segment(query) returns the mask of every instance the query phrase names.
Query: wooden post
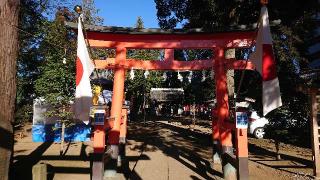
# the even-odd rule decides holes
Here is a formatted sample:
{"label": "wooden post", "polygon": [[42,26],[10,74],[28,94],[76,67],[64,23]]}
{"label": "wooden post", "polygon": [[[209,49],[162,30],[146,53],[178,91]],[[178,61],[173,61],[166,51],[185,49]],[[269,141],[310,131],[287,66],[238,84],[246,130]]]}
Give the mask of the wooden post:
{"label": "wooden post", "polygon": [[65,130],[65,120],[62,120],[61,135],[60,150],[60,155],[63,155],[64,148],[64,144]]}
{"label": "wooden post", "polygon": [[33,166],[32,169],[32,179],[35,180],[47,180],[47,165],[45,164],[37,164]]}
{"label": "wooden post", "polygon": [[237,171],[238,180],[248,180],[249,178],[248,156],[248,144],[247,133],[247,129],[241,129],[237,128],[236,131],[236,148],[237,166],[238,166]]}
{"label": "wooden post", "polygon": [[318,136],[319,138],[319,127],[317,115],[318,115],[318,108],[320,100],[320,95],[317,95],[317,91],[315,90],[311,90],[310,94],[311,98],[311,118],[310,124],[312,135],[312,151],[314,163],[313,170],[314,168],[314,175],[317,179],[320,178],[320,162],[319,141]]}
{"label": "wooden post", "polygon": [[216,77],[215,75],[216,87],[217,110],[219,131],[220,135],[220,139],[222,152],[222,163],[223,167],[224,179],[233,180],[237,178],[236,171],[235,167],[232,166],[230,162],[228,162],[226,157],[230,155],[231,156],[233,155],[232,136],[231,129],[227,128],[224,124],[229,118],[229,112],[228,95],[227,80],[226,71],[224,63],[224,48],[218,47],[216,51],[215,67]]}
{"label": "wooden post", "polygon": [[120,128],[119,146],[119,148],[118,163],[118,167],[121,167],[126,154],[125,148],[126,142],[127,126],[127,110],[128,109],[124,108],[122,110],[122,120]]}
{"label": "wooden post", "polygon": [[92,171],[92,175],[91,180],[103,180],[104,178],[104,153],[96,153],[94,152],[92,156],[92,161],[93,161],[91,169]]}
{"label": "wooden post", "polygon": [[96,122],[98,119],[97,111],[104,109],[104,107],[100,107],[96,105],[97,106],[94,106],[95,111],[94,120],[95,118],[94,130],[93,145],[94,151],[92,157],[93,162],[92,163],[92,180],[103,180],[104,164],[104,160],[105,140],[105,132],[104,125],[101,124]]}

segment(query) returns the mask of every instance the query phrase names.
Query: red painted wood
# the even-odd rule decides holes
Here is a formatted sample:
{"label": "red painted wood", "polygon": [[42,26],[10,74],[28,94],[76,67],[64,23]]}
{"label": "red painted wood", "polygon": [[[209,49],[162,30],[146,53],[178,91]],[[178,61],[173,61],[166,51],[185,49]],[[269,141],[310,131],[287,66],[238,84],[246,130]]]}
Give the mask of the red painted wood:
{"label": "red painted wood", "polygon": [[[109,134],[108,140],[108,144],[115,145],[119,144],[120,125],[121,121],[122,113],[122,109],[124,94],[124,89],[125,73],[125,69],[120,67],[121,68],[116,68],[114,72],[114,79],[113,92],[111,110],[111,118],[114,118],[114,120],[112,128]],[[124,48],[117,48],[115,63],[116,63],[120,64],[124,62],[126,57],[126,49]]]}
{"label": "red painted wood", "polygon": [[[115,64],[115,62],[114,58],[109,58],[106,60],[95,60],[95,67],[98,69],[113,69],[119,67],[126,68],[124,69],[129,69],[134,68],[132,69],[153,70],[197,70],[210,69],[214,68],[214,60],[204,60],[182,61],[173,60],[175,61],[169,61],[149,60],[149,61],[133,59],[128,59],[125,61],[119,64]],[[243,60],[229,60],[225,62],[226,64],[226,68],[229,69],[241,69],[254,70],[255,68],[252,62]]]}
{"label": "red painted wood", "polygon": [[227,69],[231,69],[242,70],[246,69],[247,70],[255,70],[255,66],[254,65],[251,61],[241,60],[228,60],[227,64],[225,65],[227,65]]}
{"label": "red painted wood", "polygon": [[127,109],[122,109],[122,115],[120,129],[120,133],[119,137],[122,138],[126,138],[127,130]]}
{"label": "red painted wood", "polygon": [[105,134],[104,127],[100,125],[96,125],[95,128],[94,132],[93,143],[94,153],[103,153],[105,148]]}
{"label": "red painted wood", "polygon": [[248,158],[248,146],[247,133],[247,129],[236,129],[236,152],[237,157],[244,157]]}
{"label": "red painted wood", "polygon": [[193,40],[195,41],[187,40],[189,41],[185,40],[184,41],[180,40],[166,40],[158,41],[154,40],[144,41],[131,42],[115,41],[91,40],[90,38],[89,42],[91,47],[102,48],[115,48],[119,46],[122,46],[128,48],[135,49],[133,48],[142,49],[159,49],[172,48],[179,49],[190,48],[194,49],[201,48],[210,48],[215,47],[218,45],[223,45],[221,44],[225,41],[216,41],[218,42],[203,40]]}
{"label": "red painted wood", "polygon": [[216,51],[217,58],[215,62],[215,68],[214,66],[215,74],[216,90],[217,108],[218,124],[220,136],[220,141],[222,146],[225,147],[232,147],[232,140],[231,129],[227,128],[224,128],[222,125],[228,120],[229,116],[229,111],[228,94],[227,83],[226,68],[225,70],[223,59],[224,61],[224,49],[219,47]]}
{"label": "red painted wood", "polygon": [[210,41],[206,40],[163,40],[159,41],[155,40],[142,41],[142,40],[132,42],[120,41],[101,40],[97,40],[89,39],[89,43],[91,47],[100,48],[115,48],[120,46],[125,47],[129,49],[163,49],[167,48],[182,49],[200,49],[213,48],[219,46],[224,46],[230,48],[241,48],[250,47],[252,42],[250,39],[228,40],[223,39],[221,40],[214,40]]}
{"label": "red painted wood", "polygon": [[180,40],[206,40],[225,41],[229,41],[229,42],[240,39],[247,39],[251,40],[254,39],[255,35],[255,31],[237,32],[212,33],[204,34],[206,33],[200,34],[166,34],[117,34],[100,32],[96,32],[88,31],[87,34],[88,39],[99,40],[115,41],[130,42],[138,41],[145,42],[151,41]]}
{"label": "red painted wood", "polygon": [[172,62],[174,59],[174,49],[165,49],[165,54],[164,59],[168,64],[168,61]]}
{"label": "red painted wood", "polygon": [[172,34],[132,34],[115,34],[99,32],[88,32],[88,37],[90,46],[93,47],[115,48],[120,46],[128,48],[147,48],[158,49],[173,48],[177,49],[190,48],[211,48],[219,46],[230,48],[243,47],[249,47],[251,44],[255,36],[254,30],[249,32],[232,32],[224,33],[202,34],[186,34],[182,35]]}

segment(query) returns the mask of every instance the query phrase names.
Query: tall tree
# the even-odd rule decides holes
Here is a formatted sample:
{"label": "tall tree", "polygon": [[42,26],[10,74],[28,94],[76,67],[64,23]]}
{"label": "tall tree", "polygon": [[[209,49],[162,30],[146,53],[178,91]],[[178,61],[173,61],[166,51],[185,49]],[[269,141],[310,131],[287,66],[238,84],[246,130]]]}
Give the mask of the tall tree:
{"label": "tall tree", "polygon": [[99,16],[97,16],[99,9],[97,9],[94,3],[94,0],[82,0],[83,13],[84,17],[84,23],[92,25],[101,25],[104,19]]}
{"label": "tall tree", "polygon": [[37,78],[39,74],[39,65],[42,60],[39,50],[39,46],[43,39],[43,33],[42,31],[45,19],[45,18],[42,14],[44,5],[37,0],[22,0],[21,3],[19,27],[22,31],[19,31],[19,54],[17,62],[17,94],[15,118],[15,123],[20,123],[31,119],[32,111],[32,105],[34,94],[34,83]]}
{"label": "tall tree", "polygon": [[[48,116],[56,116],[61,123],[61,146],[60,153],[63,154],[64,127],[68,127],[68,124],[73,125],[74,123],[71,117],[72,113],[70,106],[70,101],[74,100],[75,82],[75,76],[76,42],[76,38],[74,32],[68,30],[65,26],[64,21],[71,21],[75,22],[77,20],[77,16],[67,7],[57,7],[54,21],[45,21],[42,31],[43,35],[43,40],[39,47],[42,59],[41,65],[39,66],[40,74],[35,82],[36,95],[39,97],[44,97],[47,103],[53,107],[53,110],[47,113]],[[85,23],[89,24],[98,23],[100,19],[93,13],[96,13],[94,5],[92,0],[83,1]]]}
{"label": "tall tree", "polygon": [[135,23],[135,28],[139,29],[143,29],[144,27],[144,23],[141,16],[138,16],[136,24]]}
{"label": "tall tree", "polygon": [[[134,117],[135,113],[139,111],[139,110],[142,106],[144,100],[144,96],[149,93],[151,88],[156,87],[160,87],[162,83],[161,78],[162,80],[160,73],[155,71],[150,71],[146,79],[144,75],[145,71],[141,70],[134,70],[134,80],[130,79],[130,70],[127,74],[126,83],[126,87],[127,91],[126,98],[131,100],[133,104],[133,111],[131,111],[131,112]],[[155,60],[160,59],[161,54],[159,50],[145,49],[132,49],[127,51],[127,58],[146,60]],[[134,27],[138,29],[142,29],[144,26],[142,18],[139,16]]]}
{"label": "tall tree", "polygon": [[18,26],[19,10],[19,0],[2,0],[0,3],[0,22],[1,26],[0,37],[0,88],[0,132],[0,180],[7,180],[8,178],[9,166],[13,148],[13,129],[11,124],[14,118],[14,114],[16,93],[16,61],[18,54],[18,31],[16,27]]}
{"label": "tall tree", "polygon": [[75,21],[76,17],[66,8],[59,8],[56,13],[56,19],[52,22],[49,21],[45,22],[46,28],[43,29],[44,39],[39,48],[41,49],[41,55],[43,59],[40,66],[40,71],[41,73],[36,81],[35,85],[35,89],[38,96],[43,96],[47,101],[53,105],[56,105],[68,103],[71,100],[74,93],[75,81],[75,67],[74,62],[76,49],[75,46],[75,38],[72,33],[68,31],[64,25],[64,20]]}

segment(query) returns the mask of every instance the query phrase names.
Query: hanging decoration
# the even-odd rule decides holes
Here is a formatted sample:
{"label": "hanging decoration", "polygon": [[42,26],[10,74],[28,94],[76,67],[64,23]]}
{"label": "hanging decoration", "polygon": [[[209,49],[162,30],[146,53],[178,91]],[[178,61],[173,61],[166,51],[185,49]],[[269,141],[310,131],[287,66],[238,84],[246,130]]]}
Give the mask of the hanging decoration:
{"label": "hanging decoration", "polygon": [[64,56],[62,62],[64,64],[68,63],[67,62],[66,56],[67,52],[67,50],[68,49],[64,48]]}
{"label": "hanging decoration", "polygon": [[193,74],[192,70],[191,72],[190,70],[188,78],[189,82],[190,84],[192,79]]}
{"label": "hanging decoration", "polygon": [[202,77],[201,82],[204,82],[206,79],[206,71],[204,69],[202,72]]}
{"label": "hanging decoration", "polygon": [[144,73],[145,80],[146,79],[148,78],[149,72],[147,69]]}
{"label": "hanging decoration", "polygon": [[164,82],[165,81],[167,80],[167,76],[166,72],[164,72],[162,77]]}
{"label": "hanging decoration", "polygon": [[134,80],[135,76],[135,74],[133,68],[131,68],[130,75],[130,79],[133,80]]}
{"label": "hanging decoration", "polygon": [[178,70],[178,79],[181,83],[183,81],[183,77]]}
{"label": "hanging decoration", "polygon": [[63,58],[63,62],[62,60],[63,64],[66,64],[66,58]]}

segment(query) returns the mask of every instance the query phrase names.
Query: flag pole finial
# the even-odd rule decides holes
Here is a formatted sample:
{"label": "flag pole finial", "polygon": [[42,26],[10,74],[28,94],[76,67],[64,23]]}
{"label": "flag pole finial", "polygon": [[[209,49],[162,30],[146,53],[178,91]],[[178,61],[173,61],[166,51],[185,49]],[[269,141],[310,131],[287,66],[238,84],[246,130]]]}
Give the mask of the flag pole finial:
{"label": "flag pole finial", "polygon": [[76,5],[74,8],[74,11],[80,15],[82,12],[82,7],[80,5]]}
{"label": "flag pole finial", "polygon": [[267,5],[269,1],[270,0],[260,0],[260,3],[263,5]]}

